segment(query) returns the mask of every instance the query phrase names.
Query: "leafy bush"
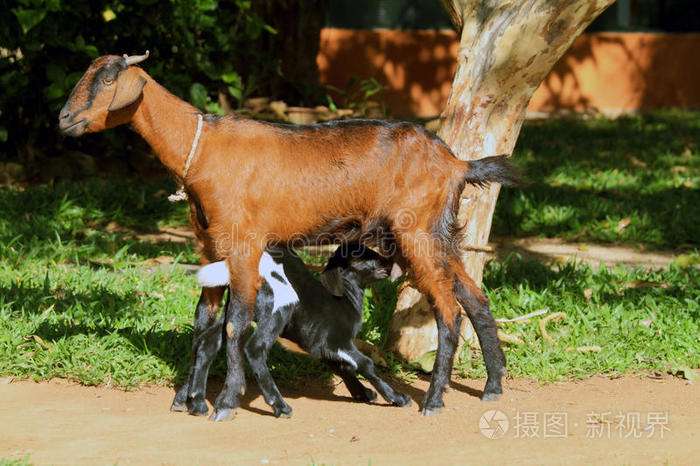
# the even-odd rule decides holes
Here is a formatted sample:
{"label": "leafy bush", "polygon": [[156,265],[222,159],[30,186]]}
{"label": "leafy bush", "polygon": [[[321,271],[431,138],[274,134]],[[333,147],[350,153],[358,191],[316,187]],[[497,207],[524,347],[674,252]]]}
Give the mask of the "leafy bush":
{"label": "leafy bush", "polygon": [[[208,112],[221,113],[221,100],[229,100],[234,105],[255,89],[255,83],[261,81],[261,76],[246,75],[245,69],[254,69],[257,74],[274,73],[274,61],[259,55],[254,43],[276,33],[254,10],[251,0],[144,0],[99,2],[86,0],[0,0],[0,89],[0,158],[14,158],[18,155],[24,162],[31,162],[43,148],[60,146],[62,142],[55,130],[58,111],[72,88],[92,59],[107,53],[142,53],[149,48],[152,57],[147,63],[148,72],[170,90]],[[92,137],[90,142],[94,145],[119,137],[118,133]],[[71,147],[81,146],[81,142],[70,142]]]}

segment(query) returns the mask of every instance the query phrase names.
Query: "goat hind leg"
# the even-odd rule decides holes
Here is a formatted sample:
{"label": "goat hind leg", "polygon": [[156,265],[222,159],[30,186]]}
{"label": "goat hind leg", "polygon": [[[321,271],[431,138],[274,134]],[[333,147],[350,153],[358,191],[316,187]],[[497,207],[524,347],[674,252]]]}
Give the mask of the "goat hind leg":
{"label": "goat hind leg", "polygon": [[357,349],[353,347],[344,353],[353,361],[357,371],[369,381],[377,390],[382,397],[388,402],[395,406],[401,407],[410,405],[411,401],[410,397],[402,393],[396,391],[386,382],[376,374],[375,367],[372,360]]}
{"label": "goat hind leg", "polygon": [[448,326],[444,315],[434,308],[435,315],[438,331],[438,347],[436,357],[433,368],[431,382],[425,397],[422,411],[423,415],[429,416],[437,413],[444,407],[443,396],[445,389],[449,385],[453,364],[455,352],[458,345],[459,334],[458,334],[461,322],[461,315],[455,314],[452,318],[451,326]]}
{"label": "goat hind leg", "polygon": [[500,346],[500,341],[497,335],[497,326],[489,307],[488,299],[486,297],[466,273],[460,261],[456,258],[451,261],[451,268],[454,273],[454,291],[456,298],[462,306],[467,314],[478,337],[487,372],[487,380],[481,400],[489,401],[498,399],[502,393],[502,378],[506,373],[506,363],[505,356]]}
{"label": "goat hind leg", "polygon": [[[414,278],[414,282],[422,293],[426,296],[433,307],[438,329],[438,347],[429,388],[424,400],[422,411],[423,415],[431,415],[436,413],[444,406],[443,399],[443,393],[450,380],[454,356],[458,341],[460,320],[459,309],[452,288],[452,273],[447,269],[446,254],[441,246],[427,234],[421,235],[403,235],[401,245],[402,253],[410,265]],[[424,244],[431,247],[427,250],[421,250]]]}
{"label": "goat hind leg", "polygon": [[342,363],[334,360],[324,359],[324,361],[331,370],[342,379],[353,399],[360,402],[369,403],[377,399],[377,393],[373,390],[363,385],[358,379],[354,370],[349,367],[347,363]]}

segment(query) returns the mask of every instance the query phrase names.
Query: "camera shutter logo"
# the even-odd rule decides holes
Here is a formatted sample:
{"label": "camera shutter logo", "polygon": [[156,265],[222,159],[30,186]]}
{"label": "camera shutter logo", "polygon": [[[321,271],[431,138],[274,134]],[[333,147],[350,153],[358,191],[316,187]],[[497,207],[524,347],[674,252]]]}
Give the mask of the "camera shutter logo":
{"label": "camera shutter logo", "polygon": [[509,428],[509,421],[506,414],[499,410],[490,410],[483,413],[479,421],[479,427],[481,434],[490,439],[498,439],[504,437]]}

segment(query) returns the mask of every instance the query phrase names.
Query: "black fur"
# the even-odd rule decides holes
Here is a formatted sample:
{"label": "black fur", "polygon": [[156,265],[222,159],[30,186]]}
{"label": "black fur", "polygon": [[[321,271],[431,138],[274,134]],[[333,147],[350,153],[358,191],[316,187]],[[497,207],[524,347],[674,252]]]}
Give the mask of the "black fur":
{"label": "black fur", "polygon": [[506,375],[506,361],[505,356],[500,346],[500,341],[497,335],[497,325],[490,311],[488,302],[479,300],[455,277],[454,290],[456,298],[467,314],[478,337],[487,371],[487,380],[482,397],[483,400],[496,400],[502,393],[501,378]]}
{"label": "black fur", "polygon": [[263,288],[259,291],[255,315],[258,326],[245,345],[246,356],[267,403],[272,406],[276,416],[290,416],[291,408],[286,404],[269,373],[267,366],[267,354],[279,335],[298,344],[311,355],[326,362],[331,369],[343,379],[354,399],[371,402],[377,395],[362,385],[357,378],[356,373],[363,375],[379,392],[386,401],[397,406],[405,406],[411,401],[408,397],[395,391],[376,374],[373,362],[355,347],[353,340],[361,328],[362,320],[363,289],[372,282],[388,276],[392,262],[364,247],[342,245],[328,263],[323,275],[339,282],[330,285],[342,289],[343,297],[335,297],[321,283],[314,279],[301,260],[291,250],[281,249],[270,252],[276,262],[283,264],[288,281],[297,293],[300,302],[284,306],[273,313],[273,297],[269,288]]}
{"label": "black fur", "polygon": [[[358,244],[344,244],[339,247],[329,261],[322,275],[328,280],[337,280],[331,286],[341,288],[342,296],[337,298],[313,276],[295,253],[287,248],[269,248],[268,252],[276,262],[282,264],[289,284],[294,288],[299,298],[297,303],[285,306],[273,312],[274,299],[272,288],[264,280],[257,296],[254,316],[258,326],[244,345],[244,351],[265,400],[273,409],[275,416],[290,416],[293,410],[284,400],[269,372],[267,356],[278,336],[283,336],[296,343],[314,357],[323,360],[333,372],[341,377],[354,399],[365,402],[376,400],[376,393],[362,384],[357,378],[357,373],[363,375],[389,403],[398,406],[408,405],[411,400],[405,395],[397,392],[376,374],[373,362],[355,347],[353,340],[361,328],[362,320],[363,288],[372,282],[388,276],[392,263],[378,254]],[[173,402],[173,410],[182,411],[186,408],[193,414],[206,414],[203,395],[208,369],[226,334],[222,329],[222,318],[207,322],[199,318],[199,311],[195,326],[194,355],[190,378],[179,390]],[[212,415],[216,420],[230,418],[232,409],[236,407],[238,400],[226,400],[227,408]],[[236,335],[226,345],[238,347],[240,335]],[[237,385],[239,392],[245,385],[239,379],[229,382]],[[339,350],[344,352],[352,362],[339,356]]]}
{"label": "black fur", "polygon": [[463,181],[455,186],[450,193],[442,212],[433,226],[433,231],[446,247],[449,253],[460,255],[459,246],[461,242],[463,226],[459,224],[457,217],[460,197],[466,184],[470,184],[482,187],[493,182],[497,182],[507,186],[513,186],[523,183],[523,178],[519,170],[510,163],[505,155],[500,155],[469,161],[470,167],[464,176]]}
{"label": "black fur", "polygon": [[[455,352],[459,342],[459,334],[450,330],[441,317],[435,313],[438,330],[438,349],[433,369],[434,380],[431,383],[428,391],[426,395],[422,411],[424,415],[431,415],[437,413],[440,409],[444,407],[443,394],[450,381],[452,371]],[[453,328],[459,330],[462,318],[461,314],[457,314],[453,323]]]}
{"label": "black fur", "polygon": [[514,186],[521,183],[521,177],[518,170],[510,163],[506,155],[498,155],[469,161],[470,168],[465,175],[465,182],[471,184],[481,186],[495,182],[508,186]]}
{"label": "black fur", "polygon": [[385,120],[361,119],[349,119],[345,120],[333,120],[325,122],[305,125],[299,125],[284,123],[270,122],[260,121],[260,123],[276,127],[277,129],[293,132],[300,132],[321,130],[331,128],[337,128],[342,129],[367,127],[372,126],[391,127],[404,122],[396,122]]}
{"label": "black fur", "polygon": [[178,391],[171,407],[171,411],[187,411],[194,415],[207,415],[208,409],[205,401],[207,377],[210,366],[223,343],[222,334],[224,316],[223,312],[216,316],[211,316],[208,311],[204,292],[202,292],[196,310],[195,323],[193,331],[192,363],[188,379]]}
{"label": "black fur", "polygon": [[215,410],[210,419],[216,421],[230,420],[233,416],[235,408],[240,406],[241,396],[245,394],[246,386],[243,358],[244,335],[250,325],[250,319],[254,311],[236,295],[230,293],[226,309],[224,329],[223,334],[226,339],[227,372],[224,385],[214,404]]}

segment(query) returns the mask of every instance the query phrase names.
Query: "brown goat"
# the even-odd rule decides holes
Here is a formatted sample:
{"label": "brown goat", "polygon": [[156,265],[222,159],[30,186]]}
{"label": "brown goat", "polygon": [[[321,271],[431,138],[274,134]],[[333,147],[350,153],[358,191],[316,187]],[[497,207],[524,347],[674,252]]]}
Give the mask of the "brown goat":
{"label": "brown goat", "polygon": [[[431,383],[423,405],[423,414],[431,414],[443,406],[442,394],[449,381],[461,318],[460,304],[470,318],[479,337],[488,375],[482,399],[495,399],[502,392],[501,378],[505,371],[505,360],[496,335],[496,326],[486,298],[465,271],[458,255],[459,233],[455,212],[465,183],[482,184],[490,182],[511,183],[515,178],[504,156],[491,157],[469,162],[458,160],[441,140],[415,124],[369,120],[350,120],[306,126],[283,125],[231,117],[205,116],[199,144],[194,143],[199,111],[167,91],[140,68],[130,65],[145,58],[102,56],[93,62],[77,85],[60,113],[59,126],[66,135],[78,136],[128,123],[147,141],[164,165],[183,182],[189,198],[191,219],[205,262],[225,260],[229,273],[230,290],[224,323],[217,316],[224,288],[204,290],[198,304],[194,349],[218,350],[212,339],[217,329],[226,328],[228,369],[225,384],[215,403],[214,421],[230,418],[246,388],[241,354],[242,336],[249,325],[260,281],[257,268],[263,251],[272,244],[307,244],[324,237],[342,242],[379,234],[381,243],[395,248],[395,260],[410,271],[416,286],[431,300],[438,326],[439,346]],[[207,413],[204,399],[208,364],[198,365],[196,355],[188,387],[194,414]],[[187,175],[182,179],[188,151],[195,149]]]}

